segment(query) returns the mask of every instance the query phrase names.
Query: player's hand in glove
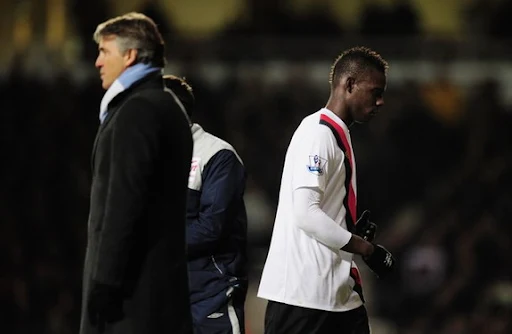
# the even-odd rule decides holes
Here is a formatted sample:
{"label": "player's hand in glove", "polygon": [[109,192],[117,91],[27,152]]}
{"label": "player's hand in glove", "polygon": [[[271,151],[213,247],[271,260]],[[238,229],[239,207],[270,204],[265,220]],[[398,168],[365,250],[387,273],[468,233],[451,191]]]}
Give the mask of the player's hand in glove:
{"label": "player's hand in glove", "polygon": [[116,322],[121,320],[124,318],[123,307],[123,299],[121,290],[119,288],[93,281],[91,290],[88,297],[87,306],[88,315],[92,325],[98,328],[100,332],[104,330],[106,324]]}
{"label": "player's hand in glove", "polygon": [[361,215],[357,221],[356,226],[356,234],[365,240],[372,243],[375,238],[377,229],[377,225],[374,223],[370,221],[370,212],[369,210],[365,210]]}
{"label": "player's hand in glove", "polygon": [[374,244],[374,250],[372,254],[366,257],[363,257],[363,260],[367,265],[375,274],[378,278],[383,279],[395,269],[396,261],[392,254],[386,249],[383,246]]}

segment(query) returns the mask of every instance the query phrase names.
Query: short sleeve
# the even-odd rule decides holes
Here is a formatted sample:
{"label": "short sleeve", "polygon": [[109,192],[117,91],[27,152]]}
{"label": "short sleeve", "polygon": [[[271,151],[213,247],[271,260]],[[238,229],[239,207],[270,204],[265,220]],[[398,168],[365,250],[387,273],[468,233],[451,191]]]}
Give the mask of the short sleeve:
{"label": "short sleeve", "polygon": [[317,131],[311,131],[295,142],[297,145],[294,150],[292,165],[292,186],[293,190],[304,187],[313,188],[317,189],[324,193],[327,182],[330,164],[334,164],[333,160],[334,156],[334,139],[328,128],[323,129],[320,125]]}

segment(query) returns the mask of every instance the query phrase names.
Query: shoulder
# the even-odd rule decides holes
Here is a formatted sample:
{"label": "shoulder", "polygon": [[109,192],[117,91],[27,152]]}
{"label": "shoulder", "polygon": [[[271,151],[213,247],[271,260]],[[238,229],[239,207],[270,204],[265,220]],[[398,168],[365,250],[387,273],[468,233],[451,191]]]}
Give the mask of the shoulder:
{"label": "shoulder", "polygon": [[[194,155],[202,158],[205,165],[212,157],[219,158],[223,157],[228,158],[232,157],[237,159],[241,163],[243,163],[241,159],[235,149],[231,144],[224,140],[212,134],[201,129],[200,135],[194,137]],[[198,127],[198,125],[194,124],[194,128]]]}
{"label": "shoulder", "polygon": [[206,166],[212,166],[216,165],[221,166],[231,166],[235,167],[237,166],[241,169],[245,168],[239,156],[234,151],[227,149],[220,149],[206,162]]}
{"label": "shoulder", "polygon": [[131,103],[135,102],[140,103],[142,102],[147,104],[148,106],[152,106],[156,108],[159,107],[165,106],[170,109],[173,105],[177,106],[177,105],[172,94],[164,89],[150,88],[152,89],[147,89],[135,92],[129,99]]}
{"label": "shoulder", "polygon": [[229,143],[226,141],[208,132],[204,132],[203,140],[212,146],[215,150],[219,151],[222,150],[226,150],[234,152],[236,152],[235,148]]}
{"label": "shoulder", "polygon": [[299,125],[297,129],[301,129],[304,133],[314,135],[319,135],[326,136],[332,134],[332,132],[321,120],[321,112],[316,112],[309,115],[304,118]]}
{"label": "shoulder", "polygon": [[335,142],[335,138],[331,129],[327,126],[321,123],[320,122],[320,118],[314,114],[305,118],[298,127],[293,136],[301,139],[298,142],[302,145],[313,142],[318,144],[322,143],[331,144]]}
{"label": "shoulder", "polygon": [[171,119],[180,118],[187,119],[187,118],[184,112],[176,102],[172,95],[162,89],[146,89],[134,93],[129,97],[127,99],[120,109],[125,118],[131,115],[138,117],[153,117]]}

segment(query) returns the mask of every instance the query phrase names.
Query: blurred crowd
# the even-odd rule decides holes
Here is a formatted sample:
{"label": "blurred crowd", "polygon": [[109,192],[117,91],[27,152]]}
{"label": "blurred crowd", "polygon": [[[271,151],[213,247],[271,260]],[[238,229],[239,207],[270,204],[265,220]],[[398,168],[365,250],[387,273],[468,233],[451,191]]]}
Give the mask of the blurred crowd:
{"label": "blurred crowd", "polygon": [[[399,334],[456,333],[475,333],[502,334],[512,332],[512,252],[510,218],[512,214],[512,132],[512,109],[501,100],[499,81],[485,80],[463,89],[444,77],[427,82],[406,81],[389,85],[384,109],[369,125],[356,125],[351,129],[358,165],[358,210],[370,209],[374,220],[379,226],[378,241],[394,253],[399,261],[399,270],[388,281],[375,281],[367,274],[372,317],[381,319]],[[90,155],[98,123],[99,102],[104,94],[96,77],[73,82],[65,71],[48,79],[33,75],[14,65],[0,81],[0,99],[2,114],[0,145],[3,153],[0,194],[0,253],[3,269],[0,278],[0,317],[3,333],[29,334],[77,334],[81,304],[81,278],[86,236],[90,179]],[[249,217],[250,245],[255,267],[255,281],[269,241],[277,200],[284,154],[292,133],[302,118],[324,106],[328,96],[327,78],[322,87],[304,77],[300,63],[289,69],[289,75],[271,85],[257,70],[231,77],[215,85],[191,64],[180,71],[193,87],[197,102],[196,120],[207,130],[233,143],[246,165],[249,175],[246,195]],[[368,34],[383,34],[381,27],[416,32],[419,28],[416,16],[404,3],[385,15],[376,8],[366,13],[363,27]],[[334,29],[325,18],[310,18],[309,29],[304,21],[284,24],[279,15],[282,28],[300,35],[318,29],[315,33],[323,34]],[[504,33],[509,22],[504,8],[495,19],[478,24],[494,24],[494,28],[480,29],[496,36]],[[226,30],[226,35],[250,34],[270,26],[233,26]],[[475,1],[475,12],[485,10],[486,1]],[[403,24],[392,27],[398,16]],[[280,27],[273,27],[270,33],[279,31]]]}
{"label": "blurred crowd", "polygon": [[[264,35],[273,36],[302,37],[309,36],[322,37],[347,35],[355,33],[365,36],[419,36],[426,33],[421,11],[424,7],[411,0],[390,0],[392,1],[366,0],[360,1],[356,27],[348,28],[348,24],[333,14],[330,1],[304,1],[295,5],[290,0],[244,0],[244,14],[236,17],[218,32],[223,37]],[[491,37],[511,37],[509,16],[512,12],[512,4],[505,0],[466,0],[461,8],[460,18],[461,30],[473,37],[480,36]],[[85,41],[90,40],[91,28],[111,15],[103,0],[90,0],[86,2],[78,0],[68,0],[70,13],[76,17],[75,25],[77,32]],[[163,0],[138,0],[136,10],[146,13],[158,23],[163,34],[170,36],[178,34],[171,19],[165,15]]]}

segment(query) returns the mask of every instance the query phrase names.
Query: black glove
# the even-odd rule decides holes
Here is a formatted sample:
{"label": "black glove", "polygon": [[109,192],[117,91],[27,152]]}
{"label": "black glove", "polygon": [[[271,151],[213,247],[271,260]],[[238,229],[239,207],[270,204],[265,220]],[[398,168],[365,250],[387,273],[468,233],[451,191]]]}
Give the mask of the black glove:
{"label": "black glove", "polygon": [[386,249],[383,246],[374,244],[374,251],[371,255],[367,257],[363,257],[363,260],[367,265],[375,274],[379,278],[383,279],[394,270],[396,261],[392,254]]}
{"label": "black glove", "polygon": [[365,210],[357,221],[356,226],[356,235],[360,236],[360,237],[369,242],[373,242],[375,238],[377,229],[377,225],[374,223],[370,221],[370,212],[369,210]]}
{"label": "black glove", "polygon": [[123,296],[120,288],[105,284],[103,284],[93,281],[91,289],[88,297],[87,308],[88,313],[91,324],[96,327],[102,332],[104,329],[106,324],[122,320],[124,318],[123,307]]}

